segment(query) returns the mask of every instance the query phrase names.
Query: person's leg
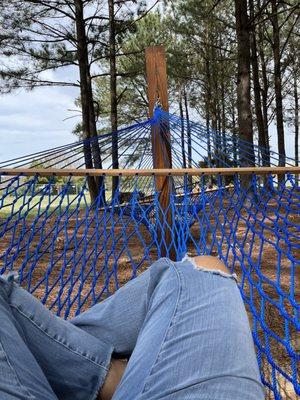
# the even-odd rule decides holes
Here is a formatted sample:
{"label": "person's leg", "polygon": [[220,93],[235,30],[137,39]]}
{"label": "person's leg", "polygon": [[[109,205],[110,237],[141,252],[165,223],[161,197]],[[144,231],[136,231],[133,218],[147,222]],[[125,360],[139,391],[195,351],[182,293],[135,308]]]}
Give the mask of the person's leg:
{"label": "person's leg", "polygon": [[241,297],[235,281],[229,274],[225,266],[216,258],[206,256],[197,258],[193,263],[189,260],[175,264],[166,259],[159,260],[144,273],[129,283],[108,299],[75,318],[72,322],[77,326],[95,336],[110,338],[118,353],[132,354],[122,380],[113,398],[115,400],[189,399],[248,400],[258,400],[264,398],[251,334],[247,317]]}
{"label": "person's leg", "polygon": [[[31,366],[29,362],[24,364],[24,357],[18,357],[23,350],[19,350],[13,336],[7,335],[10,330],[9,326],[5,327],[1,324],[2,334],[1,338],[6,344],[6,356],[12,355],[14,359],[18,359],[20,370],[17,374],[21,379],[27,379],[26,370],[28,374],[36,375],[36,388],[41,380],[36,371],[38,365],[51,387],[57,398],[67,400],[95,400],[105,380],[110,364],[113,349],[111,345],[86,333],[68,322],[57,317],[30,294],[11,281],[0,277],[0,286],[7,294],[6,321],[14,321],[28,349],[28,353],[35,359],[35,369]],[[51,400],[50,396],[35,396],[36,400]],[[11,338],[10,347],[7,345],[10,336]],[[16,399],[23,399],[23,397],[16,397]],[[40,390],[46,390],[41,386]],[[56,398],[53,393],[53,399]]]}
{"label": "person's leg", "polygon": [[[142,400],[164,399],[173,400],[201,399],[210,400],[263,400],[264,393],[260,378],[252,337],[245,309],[238,288],[234,279],[218,259],[205,256],[206,257],[176,263],[166,260],[169,265],[169,274],[164,277],[152,297],[144,324],[122,380],[112,400],[128,398]],[[171,299],[165,300],[164,291],[168,291],[170,286],[177,288]],[[163,320],[161,309],[169,310],[168,320]],[[167,315],[166,310],[163,315]]]}
{"label": "person's leg", "polygon": [[[30,349],[39,363],[58,397],[77,399],[86,398],[86,393],[91,392],[91,399],[95,397],[90,387],[100,387],[105,375],[104,398],[110,398],[106,393],[111,393],[125,366],[112,363],[108,376],[104,366],[108,367],[112,351],[119,354],[130,355],[134,348],[137,337],[144,322],[149,299],[164,274],[168,269],[168,264],[157,261],[148,271],[129,283],[110,298],[73,320],[71,324],[55,316],[30,294],[15,284],[11,285],[11,292],[9,298],[10,306],[16,319],[22,328]],[[2,277],[2,284],[8,284]],[[57,369],[57,365],[65,367]],[[103,360],[100,365],[98,359]],[[91,364],[89,368],[84,364]],[[79,362],[81,356],[83,360]]]}
{"label": "person's leg", "polygon": [[15,319],[8,303],[8,285],[0,283],[0,400],[58,400],[51,388],[45,376],[37,362],[26,345],[26,341],[21,328]]}
{"label": "person's leg", "polygon": [[[165,398],[183,399],[201,393],[207,394],[210,388],[218,389],[218,378],[222,377],[221,387],[229,388],[229,396],[210,397],[222,399],[229,398],[262,399],[252,339],[239,293],[232,279],[222,277],[217,274],[194,270],[189,262],[172,264],[169,260],[161,259],[150,267],[147,271],[123,287],[114,295],[72,320],[73,324],[86,331],[97,338],[112,343],[116,353],[129,354],[133,351],[128,367],[114,399],[147,399],[162,398],[162,392],[166,393]],[[27,328],[27,336],[31,337],[33,317],[44,321],[44,307],[37,301],[31,317],[22,306],[24,295],[31,303],[32,297],[21,289],[15,287],[12,303],[16,310],[16,314]],[[242,358],[244,362],[243,367],[238,372],[238,356],[230,360],[226,354],[226,364],[223,369],[218,363],[223,362],[225,349],[230,354],[241,354],[240,349],[241,336],[244,341]],[[237,396],[247,391],[253,391],[252,397],[236,397],[229,379],[242,381],[237,383]],[[57,318],[49,314],[46,319],[46,326],[51,327],[52,318]],[[164,365],[158,364],[165,356],[170,360]],[[43,361],[48,369],[50,360],[46,357]],[[39,346],[33,349],[39,354],[42,350]],[[202,367],[208,363],[207,375]],[[205,383],[210,381],[214,384],[206,388]],[[45,325],[37,328],[44,331]],[[183,364],[185,373],[179,368]],[[212,372],[212,365],[217,368]],[[50,329],[52,338],[54,331]],[[89,375],[84,371],[84,377]],[[201,384],[201,390],[196,386]],[[197,384],[190,384],[194,380]],[[84,397],[72,397],[78,399]],[[161,350],[166,349],[166,353]]]}
{"label": "person's leg", "polygon": [[[169,280],[170,284],[168,289],[165,293],[165,298],[173,298],[177,293],[177,281],[173,270],[170,275],[170,265],[168,260],[164,259],[160,259],[149,267],[147,270],[134,279],[130,281],[111,296],[70,320],[71,323],[94,336],[110,342],[114,348],[114,352],[122,356],[129,356],[133,351],[142,326],[145,322],[146,315],[148,311],[151,299],[155,294],[159,287],[159,283],[165,279]],[[196,263],[200,260],[209,268],[222,270],[228,273],[226,266],[216,257],[206,256],[194,257]]]}
{"label": "person's leg", "polygon": [[[160,259],[150,266],[147,270],[137,277],[127,283],[117,291],[113,295],[70,320],[72,324],[94,336],[110,342],[114,346],[114,351],[119,357],[124,356],[130,356],[134,349],[139,335],[142,328],[145,323],[145,320],[153,294],[157,291],[160,283],[169,272],[169,265],[164,259]],[[172,298],[177,293],[176,282],[174,279],[174,284],[169,286],[165,293],[165,299]]]}

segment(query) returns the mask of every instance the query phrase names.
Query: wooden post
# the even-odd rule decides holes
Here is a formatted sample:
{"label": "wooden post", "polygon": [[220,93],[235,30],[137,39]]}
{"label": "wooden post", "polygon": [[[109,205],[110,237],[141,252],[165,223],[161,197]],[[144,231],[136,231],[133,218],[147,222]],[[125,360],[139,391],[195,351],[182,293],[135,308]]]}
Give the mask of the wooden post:
{"label": "wooden post", "polygon": [[[149,118],[153,117],[155,109],[157,104],[161,107],[163,111],[169,112],[167,73],[165,51],[164,46],[153,46],[146,48],[145,52],[149,107]],[[162,212],[159,212],[160,225],[158,234],[158,238],[160,243],[160,252],[161,256],[168,256],[175,259],[175,249],[170,247],[172,236],[172,214],[169,208],[171,192],[173,185],[171,176],[160,176],[155,178],[155,183],[156,191],[160,193],[159,201]],[[169,122],[164,120],[152,125],[151,135],[153,160],[153,168],[168,169],[172,168],[172,161],[170,139]]]}

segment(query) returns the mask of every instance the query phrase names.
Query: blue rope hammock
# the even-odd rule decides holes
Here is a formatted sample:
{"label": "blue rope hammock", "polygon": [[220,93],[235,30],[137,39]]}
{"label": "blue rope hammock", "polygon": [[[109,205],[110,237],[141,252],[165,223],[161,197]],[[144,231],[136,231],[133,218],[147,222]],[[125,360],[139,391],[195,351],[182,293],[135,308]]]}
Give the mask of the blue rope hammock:
{"label": "blue rope hammock", "polygon": [[[67,318],[105,298],[163,254],[180,260],[185,253],[218,255],[230,269],[238,274],[240,290],[252,323],[252,330],[263,382],[274,399],[284,399],[287,390],[300,395],[299,370],[300,357],[299,348],[300,313],[299,272],[300,193],[297,175],[287,172],[279,182],[276,175],[249,174],[246,178],[239,174],[228,176],[221,174],[193,176],[170,176],[165,178],[165,184],[170,186],[167,206],[162,207],[160,193],[156,190],[157,176],[145,176],[138,174],[131,176],[119,176],[117,189],[111,193],[111,177],[106,176],[95,199],[91,201],[88,189],[88,176],[78,177],[70,174],[63,178],[56,175],[45,177],[43,173],[47,168],[81,169],[85,166],[84,149],[96,143],[101,152],[103,169],[112,168],[111,133],[3,162],[0,168],[18,169],[14,176],[2,172],[0,187],[0,262],[1,274],[11,270],[18,271],[20,283],[60,316]],[[256,166],[262,166],[265,159],[269,158],[271,167],[277,165],[279,155],[242,140],[231,134],[210,130],[198,123],[185,121],[176,116],[157,109],[153,118],[117,131],[120,169],[153,169],[153,159],[151,149],[151,131],[156,128],[162,135],[164,131],[170,132],[169,142],[171,147],[173,168],[198,167],[238,167],[247,160],[252,162],[254,153]],[[41,173],[26,177],[21,171],[26,168],[41,168]],[[293,159],[287,159],[287,166],[293,165]]]}

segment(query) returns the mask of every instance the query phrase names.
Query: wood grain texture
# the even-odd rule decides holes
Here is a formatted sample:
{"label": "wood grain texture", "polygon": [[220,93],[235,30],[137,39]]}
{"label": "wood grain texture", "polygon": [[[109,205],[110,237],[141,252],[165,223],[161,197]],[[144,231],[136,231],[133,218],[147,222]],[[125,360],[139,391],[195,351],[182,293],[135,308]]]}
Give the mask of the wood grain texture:
{"label": "wood grain texture", "polygon": [[122,169],[64,169],[50,168],[46,169],[38,168],[0,168],[0,175],[13,176],[21,175],[28,176],[40,175],[38,176],[50,176],[54,175],[61,176],[73,176],[82,177],[90,175],[91,176],[170,176],[182,176],[187,175],[191,176],[208,175],[214,175],[218,174],[225,175],[235,175],[233,174],[248,175],[254,173],[258,175],[276,174],[277,175],[290,173],[295,174],[300,174],[300,167],[258,167],[224,168],[207,168],[175,169],[130,169],[126,170]]}
{"label": "wood grain texture", "polygon": [[167,71],[166,58],[165,54],[165,50],[163,46],[152,46],[145,49],[146,68],[147,82],[147,87],[149,106],[149,118],[153,117],[155,107],[156,103],[159,103],[162,109],[167,112],[169,111],[168,94]]}
{"label": "wood grain texture", "polygon": [[[155,107],[159,105],[165,112],[169,112],[168,95],[167,70],[165,50],[163,46],[153,46],[147,48],[145,52],[147,81],[148,87],[149,113],[149,118],[153,117],[155,111]],[[160,175],[155,178],[156,193],[159,193],[159,201],[161,210],[159,212],[160,225],[158,228],[158,238],[161,243],[160,250],[162,256],[166,256],[166,248],[170,248],[171,238],[172,216],[170,206],[169,208],[170,194],[173,189],[173,180],[171,175]],[[163,120],[152,125],[151,132],[153,167],[160,169],[172,169],[172,156],[170,140],[170,131],[168,121]],[[175,257],[171,248],[170,250],[171,258]]]}

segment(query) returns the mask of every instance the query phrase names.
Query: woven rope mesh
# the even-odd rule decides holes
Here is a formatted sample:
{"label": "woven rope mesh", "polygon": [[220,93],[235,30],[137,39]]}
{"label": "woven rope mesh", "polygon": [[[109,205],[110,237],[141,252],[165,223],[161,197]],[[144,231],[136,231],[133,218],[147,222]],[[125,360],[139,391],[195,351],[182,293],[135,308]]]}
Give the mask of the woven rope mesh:
{"label": "woven rope mesh", "polygon": [[[279,179],[275,174],[261,175],[254,173],[247,175],[203,174],[199,176],[170,176],[164,177],[135,175],[118,177],[117,190],[112,194],[112,177],[106,176],[100,185],[98,196],[92,202],[88,188],[90,177],[69,175],[62,177],[55,175],[43,176],[42,169],[40,174],[25,176],[21,172],[14,176],[6,174],[1,175],[0,202],[0,272],[18,271],[20,284],[31,292],[58,315],[67,318],[80,312],[110,295],[122,285],[140,273],[163,254],[179,260],[185,255],[209,254],[219,256],[233,273],[238,275],[240,289],[250,320],[263,382],[269,399],[296,399],[300,392],[300,320],[300,259],[300,215],[299,208],[300,192],[297,175],[287,173]],[[152,168],[152,156],[149,138],[153,121],[119,131],[120,162],[121,168]],[[1,167],[13,168],[36,167],[82,168],[84,142],[77,143],[3,163]],[[239,156],[232,150],[236,144],[234,137],[226,137],[226,155],[213,133],[196,124],[189,127],[192,132],[192,166],[199,166],[201,162],[207,162],[207,144],[219,147],[212,153],[221,166],[239,166]],[[183,161],[180,132],[185,123],[173,116],[168,119],[168,127],[171,131],[173,165],[182,167]],[[98,142],[103,151],[103,166],[109,168],[111,135],[105,135]],[[167,203],[162,204],[157,179],[163,179],[168,195]],[[263,152],[256,147],[255,154],[261,161]]]}

